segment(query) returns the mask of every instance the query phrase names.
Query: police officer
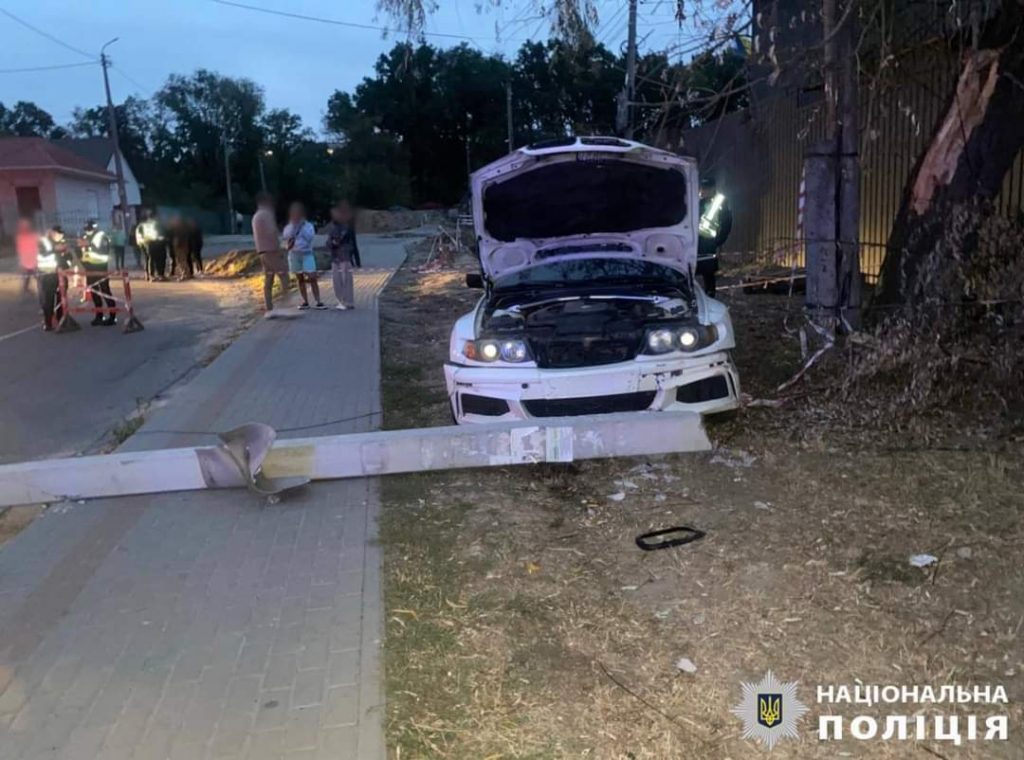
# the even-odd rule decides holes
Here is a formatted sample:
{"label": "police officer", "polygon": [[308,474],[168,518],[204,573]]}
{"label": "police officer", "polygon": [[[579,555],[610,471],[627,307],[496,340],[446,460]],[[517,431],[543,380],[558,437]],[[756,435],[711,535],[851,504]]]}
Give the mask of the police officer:
{"label": "police officer", "polygon": [[137,226],[137,237],[146,258],[146,272],[148,281],[162,281],[166,279],[165,274],[167,255],[167,243],[166,236],[158,220],[152,212],[148,212],[144,220]]}
{"label": "police officer", "polygon": [[706,177],[701,181],[700,192],[700,210],[698,252],[696,273],[702,277],[705,291],[710,298],[716,295],[716,273],[719,267],[718,252],[730,234],[733,220],[731,210],[725,196],[717,192],[716,183],[714,177]]}
{"label": "police officer", "polygon": [[89,219],[86,224],[80,237],[80,257],[82,265],[86,272],[86,280],[94,306],[97,310],[91,325],[111,326],[116,324],[115,300],[113,300],[109,281],[109,263],[111,252],[110,239],[106,232],[99,228],[95,219]]}
{"label": "police officer", "polygon": [[48,332],[53,330],[62,317],[62,306],[57,300],[59,281],[58,269],[68,269],[71,264],[70,250],[61,226],[54,226],[39,238],[36,268],[37,276],[37,292],[43,316],[43,329]]}

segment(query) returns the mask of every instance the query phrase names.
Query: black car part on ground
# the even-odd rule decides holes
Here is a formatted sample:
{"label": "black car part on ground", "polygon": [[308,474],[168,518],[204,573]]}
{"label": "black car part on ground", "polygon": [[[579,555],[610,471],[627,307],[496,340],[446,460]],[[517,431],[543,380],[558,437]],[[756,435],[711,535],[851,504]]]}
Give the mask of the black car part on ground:
{"label": "black car part on ground", "polygon": [[[700,540],[706,536],[706,532],[687,526],[677,526],[646,533],[636,537],[635,543],[641,550],[650,551],[680,546]],[[672,538],[663,538],[666,536],[676,536]]]}

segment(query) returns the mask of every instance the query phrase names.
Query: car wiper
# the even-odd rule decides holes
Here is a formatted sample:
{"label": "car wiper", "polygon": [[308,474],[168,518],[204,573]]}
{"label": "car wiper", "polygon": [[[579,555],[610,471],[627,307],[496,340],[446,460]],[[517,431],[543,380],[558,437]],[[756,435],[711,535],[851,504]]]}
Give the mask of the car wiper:
{"label": "car wiper", "polygon": [[530,309],[549,304],[579,300],[620,300],[637,301],[658,304],[676,299],[667,296],[657,295],[648,295],[644,296],[624,294],[604,294],[582,293],[573,295],[555,297],[522,304],[515,304],[504,309],[504,311],[517,314],[526,309]]}

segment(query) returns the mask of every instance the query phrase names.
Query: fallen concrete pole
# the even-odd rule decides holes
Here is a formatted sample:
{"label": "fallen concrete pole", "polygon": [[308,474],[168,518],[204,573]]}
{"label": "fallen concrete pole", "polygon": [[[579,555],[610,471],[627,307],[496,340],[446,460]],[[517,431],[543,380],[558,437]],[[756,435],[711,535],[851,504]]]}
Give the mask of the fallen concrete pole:
{"label": "fallen concrete pole", "polygon": [[[688,412],[630,413],[549,419],[538,421],[387,431],[274,441],[260,467],[260,476],[285,482],[290,479],[336,479],[421,471],[568,461],[598,458],[703,451],[711,449],[699,414]],[[115,496],[218,488],[253,487],[226,446],[206,446],[34,461],[0,466],[0,506],[7,506]]]}

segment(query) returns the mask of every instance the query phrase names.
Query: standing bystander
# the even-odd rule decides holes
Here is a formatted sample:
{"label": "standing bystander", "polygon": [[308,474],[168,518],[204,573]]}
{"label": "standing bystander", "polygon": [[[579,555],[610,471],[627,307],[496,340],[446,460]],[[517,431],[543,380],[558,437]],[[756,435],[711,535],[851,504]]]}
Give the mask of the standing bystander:
{"label": "standing bystander", "polygon": [[264,291],[265,318],[273,318],[273,282],[276,275],[280,279],[283,298],[289,289],[287,263],[281,247],[275,215],[273,197],[266,193],[261,193],[257,198],[257,210],[252,219],[252,228],[255,247],[259,255],[264,273]]}
{"label": "standing bystander", "polygon": [[22,272],[23,282],[22,292],[26,294],[30,291],[30,281],[35,277],[37,269],[37,260],[39,245],[39,236],[33,227],[31,220],[27,218],[20,218],[17,223],[16,248],[19,264]]}
{"label": "standing bystander", "polygon": [[331,211],[332,220],[325,230],[327,237],[327,244],[331,257],[332,280],[334,292],[338,302],[336,308],[342,310],[355,308],[353,274],[353,267],[360,267],[361,264],[355,230],[354,212],[347,200],[341,200]]}
{"label": "standing bystander", "polygon": [[307,288],[311,289],[316,309],[322,310],[327,308],[321,301],[317,277],[316,264],[313,246],[315,231],[313,226],[306,218],[305,208],[302,203],[294,202],[289,206],[289,221],[283,232],[288,258],[289,271],[297,276],[302,302],[298,307],[301,311],[310,309]]}
{"label": "standing bystander", "polygon": [[111,218],[111,228],[110,241],[114,258],[114,262],[113,266],[114,270],[119,272],[125,270],[125,256],[127,240],[126,221],[125,215],[119,205],[114,207]]}

